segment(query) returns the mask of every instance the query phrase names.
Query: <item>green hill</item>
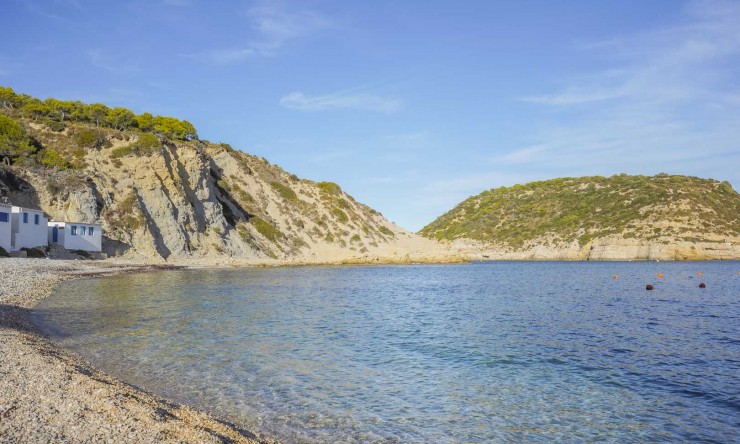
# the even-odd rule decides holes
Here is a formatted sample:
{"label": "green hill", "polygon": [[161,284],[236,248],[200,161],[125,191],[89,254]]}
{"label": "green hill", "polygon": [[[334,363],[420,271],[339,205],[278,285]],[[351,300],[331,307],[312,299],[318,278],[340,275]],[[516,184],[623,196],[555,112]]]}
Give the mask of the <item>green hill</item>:
{"label": "green hill", "polygon": [[515,250],[538,245],[559,245],[577,242],[583,246],[599,238],[614,237],[666,244],[674,242],[725,242],[729,239],[740,237],[740,195],[726,182],[687,176],[661,174],[650,177],[621,174],[609,177],[562,178],[488,190],[469,198],[422,229],[419,234],[432,238],[451,240],[467,238]]}

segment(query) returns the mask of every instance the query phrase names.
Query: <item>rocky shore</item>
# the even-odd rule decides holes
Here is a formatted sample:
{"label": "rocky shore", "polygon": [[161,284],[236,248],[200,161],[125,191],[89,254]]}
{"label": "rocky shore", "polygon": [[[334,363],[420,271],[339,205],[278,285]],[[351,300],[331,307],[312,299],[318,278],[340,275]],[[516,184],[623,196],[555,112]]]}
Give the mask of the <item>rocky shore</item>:
{"label": "rocky shore", "polygon": [[104,262],[19,259],[0,259],[0,443],[81,442],[104,443],[139,442],[258,443],[270,442],[247,431],[187,407],[167,402],[97,371],[78,356],[57,346],[35,329],[30,320],[31,309],[39,301],[49,295],[54,285],[67,279],[149,270],[157,267],[148,265],[124,265]]}

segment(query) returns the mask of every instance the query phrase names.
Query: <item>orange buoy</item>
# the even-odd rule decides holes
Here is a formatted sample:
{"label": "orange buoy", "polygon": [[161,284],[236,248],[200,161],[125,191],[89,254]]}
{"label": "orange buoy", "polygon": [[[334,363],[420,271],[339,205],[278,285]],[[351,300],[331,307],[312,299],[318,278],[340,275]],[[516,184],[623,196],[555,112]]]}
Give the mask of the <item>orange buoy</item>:
{"label": "orange buoy", "polygon": [[663,278],[663,274],[662,273],[658,273],[657,276],[659,278]]}
{"label": "orange buoy", "polygon": [[700,283],[699,286],[699,288],[706,288],[706,287],[705,283]]}
{"label": "orange buoy", "polygon": [[703,273],[702,272],[698,272],[697,275],[699,277],[703,276]]}
{"label": "orange buoy", "polygon": [[653,290],[654,289],[653,285],[649,284],[647,285],[646,286],[646,290],[649,291]]}
{"label": "orange buoy", "polygon": [[618,279],[619,277],[620,276],[616,274],[614,275],[613,276],[614,279]]}

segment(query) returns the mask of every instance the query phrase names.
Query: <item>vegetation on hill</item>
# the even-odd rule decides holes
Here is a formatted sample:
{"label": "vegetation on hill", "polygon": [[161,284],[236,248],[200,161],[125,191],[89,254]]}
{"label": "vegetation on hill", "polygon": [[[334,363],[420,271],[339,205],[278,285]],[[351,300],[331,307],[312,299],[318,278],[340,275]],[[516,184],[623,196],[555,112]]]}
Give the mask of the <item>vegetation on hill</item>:
{"label": "vegetation on hill", "polygon": [[109,254],[131,253],[157,258],[221,255],[246,258],[291,258],[303,255],[312,259],[317,256],[311,249],[366,253],[396,239],[399,230],[373,210],[357,202],[336,184],[300,179],[262,158],[247,154],[224,143],[213,143],[198,138],[194,127],[186,121],[148,114],[136,115],[128,110],[52,99],[40,100],[0,87],[0,197],[21,204],[41,208],[54,218],[102,223],[105,232],[104,247]]}
{"label": "vegetation on hill", "polygon": [[42,165],[64,169],[73,164],[58,152],[43,151],[45,147],[29,137],[23,125],[15,120],[44,125],[54,132],[62,132],[72,124],[80,124],[90,126],[87,130],[77,131],[75,140],[78,146],[86,148],[101,148],[105,143],[106,137],[105,130],[110,129],[120,132],[129,131],[133,139],[142,135],[153,135],[174,140],[194,140],[198,138],[196,128],[188,121],[165,116],[155,116],[149,113],[137,115],[129,109],[118,107],[111,108],[102,104],[86,104],[79,101],[68,101],[51,98],[43,100],[24,94],[17,94],[12,88],[0,86],[0,136],[0,158],[5,164],[37,162]]}
{"label": "vegetation on hill", "polygon": [[729,183],[695,177],[661,174],[651,177],[621,174],[609,177],[563,178],[492,189],[469,198],[422,229],[419,233],[430,238],[453,240],[467,238],[517,249],[533,243],[560,244],[576,241],[582,246],[595,239],[613,235],[665,243],[677,241],[721,241],[723,237],[740,237],[740,196]]}

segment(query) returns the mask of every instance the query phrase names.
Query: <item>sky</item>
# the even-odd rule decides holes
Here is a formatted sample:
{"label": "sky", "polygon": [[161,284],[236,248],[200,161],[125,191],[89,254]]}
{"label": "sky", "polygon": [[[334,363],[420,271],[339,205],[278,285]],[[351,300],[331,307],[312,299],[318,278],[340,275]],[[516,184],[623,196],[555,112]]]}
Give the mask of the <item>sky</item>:
{"label": "sky", "polygon": [[200,137],[258,155],[305,179],[337,182],[344,190],[406,229],[416,231],[469,196],[491,188],[567,176],[671,173],[727,180],[740,189],[740,1],[716,0],[612,1],[539,0],[495,1],[380,0],[364,1],[316,0],[289,1],[185,0],[0,0],[0,84],[34,96],[97,102],[186,119],[195,124]]}

